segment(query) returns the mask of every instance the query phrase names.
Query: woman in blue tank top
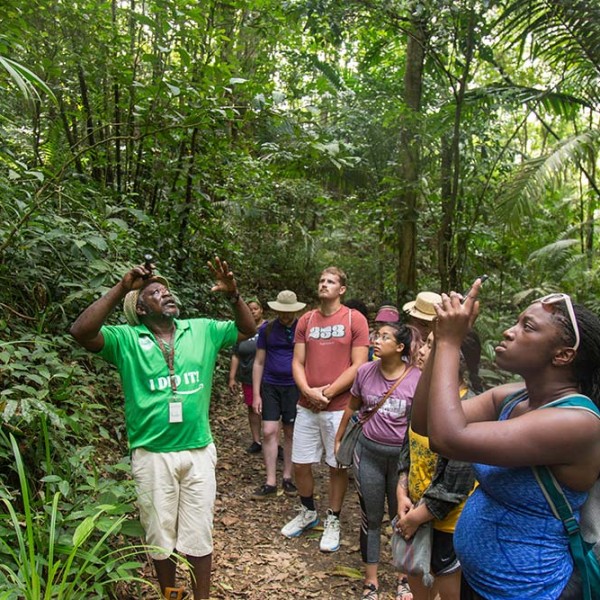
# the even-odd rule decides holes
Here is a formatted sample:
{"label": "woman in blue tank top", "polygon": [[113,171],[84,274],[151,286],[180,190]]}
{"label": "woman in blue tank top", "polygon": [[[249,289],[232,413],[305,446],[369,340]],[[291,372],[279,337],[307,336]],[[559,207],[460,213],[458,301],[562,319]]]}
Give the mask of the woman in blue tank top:
{"label": "woman in blue tank top", "polygon": [[[461,343],[476,318],[479,308],[477,297],[481,283],[478,279],[464,301],[459,294],[444,295],[437,309],[435,343],[413,400],[412,427],[416,432],[429,436],[431,447],[448,458],[473,462],[479,485],[466,504],[456,528],[454,543],[463,571],[462,600],[574,600],[582,598],[579,574],[574,567],[563,522],[555,518],[533,474],[532,466],[548,465],[562,487],[576,517],[600,471],[600,319],[584,307],[573,304],[567,294],[552,294],[533,303],[519,316],[516,324],[503,333],[503,340],[495,349],[497,366],[521,377],[523,381],[494,388],[468,400],[459,401],[457,376]],[[552,402],[573,395],[585,395],[589,411],[546,406]]]}

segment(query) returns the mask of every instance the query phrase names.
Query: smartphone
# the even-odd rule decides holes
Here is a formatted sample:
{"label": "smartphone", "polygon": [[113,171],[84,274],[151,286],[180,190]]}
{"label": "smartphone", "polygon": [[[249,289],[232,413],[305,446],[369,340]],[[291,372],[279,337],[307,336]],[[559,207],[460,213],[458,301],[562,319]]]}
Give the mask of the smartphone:
{"label": "smartphone", "polygon": [[464,293],[462,303],[464,303],[465,302],[472,287],[477,279],[480,279],[482,284],[490,277],[486,274],[483,274],[475,279],[471,285],[471,287]]}
{"label": "smartphone", "polygon": [[152,270],[153,256],[150,254],[145,254],[144,257],[144,265],[146,269],[150,271],[150,274],[145,275],[144,274],[143,279],[147,279],[152,276]]}

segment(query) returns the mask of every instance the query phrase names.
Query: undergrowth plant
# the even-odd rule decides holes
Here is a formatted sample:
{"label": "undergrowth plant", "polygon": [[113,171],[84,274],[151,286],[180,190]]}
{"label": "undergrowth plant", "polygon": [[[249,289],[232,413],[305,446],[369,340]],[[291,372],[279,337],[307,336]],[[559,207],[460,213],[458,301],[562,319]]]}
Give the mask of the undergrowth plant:
{"label": "undergrowth plant", "polygon": [[[56,475],[44,478],[42,491],[32,494],[23,460],[16,440],[12,434],[9,436],[19,480],[19,491],[11,491],[5,484],[0,489],[0,499],[5,510],[0,515],[0,600],[75,600],[110,597],[112,589],[117,582],[142,582],[136,572],[142,565],[147,547],[139,544],[123,545],[123,534],[140,535],[140,526],[130,520],[131,505],[115,494],[101,493],[100,500],[112,499],[113,503],[89,502],[95,496],[88,491],[93,486],[93,479],[76,491]],[[125,485],[120,491],[131,498],[133,493],[132,486]],[[97,484],[96,490],[103,490]]]}

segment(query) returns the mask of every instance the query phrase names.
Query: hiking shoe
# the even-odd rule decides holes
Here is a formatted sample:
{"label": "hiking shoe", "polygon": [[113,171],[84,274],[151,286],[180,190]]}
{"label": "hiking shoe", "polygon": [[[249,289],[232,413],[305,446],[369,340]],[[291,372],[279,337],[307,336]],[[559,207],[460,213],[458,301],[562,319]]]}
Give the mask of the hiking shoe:
{"label": "hiking shoe", "polygon": [[253,491],[251,498],[257,500],[263,500],[271,498],[277,498],[277,487],[268,485],[269,484],[265,484]]}
{"label": "hiking shoe", "polygon": [[320,542],[320,550],[323,552],[334,552],[338,550],[340,546],[340,523],[339,518],[334,515],[330,508],[328,509],[326,518],[324,522],[324,530]]}
{"label": "hiking shoe", "polygon": [[283,447],[279,446],[278,445],[278,450],[277,457],[279,461],[283,461],[284,459],[284,452]]}
{"label": "hiking shoe", "polygon": [[257,442],[253,441],[251,445],[247,447],[246,452],[250,454],[256,454],[262,452],[262,444]]}
{"label": "hiking shoe", "polygon": [[282,485],[284,493],[289,497],[293,497],[297,495],[297,489],[291,479],[283,479]]}
{"label": "hiking shoe", "polygon": [[289,538],[298,537],[304,531],[315,527],[319,522],[316,510],[311,511],[302,505],[297,516],[285,525],[281,530],[282,535]]}

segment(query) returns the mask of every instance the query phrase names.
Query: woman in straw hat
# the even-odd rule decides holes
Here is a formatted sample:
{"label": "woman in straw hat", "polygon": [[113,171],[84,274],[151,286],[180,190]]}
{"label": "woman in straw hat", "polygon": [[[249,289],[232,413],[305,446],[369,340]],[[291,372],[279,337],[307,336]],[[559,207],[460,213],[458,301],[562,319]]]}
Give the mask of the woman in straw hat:
{"label": "woman in straw hat", "polygon": [[418,294],[415,300],[407,303],[403,305],[403,310],[408,316],[408,323],[417,328],[421,335],[422,341],[425,341],[431,330],[433,321],[436,317],[435,306],[441,302],[441,296],[435,292],[423,291]]}
{"label": "woman in straw hat", "polygon": [[278,295],[276,301],[268,301],[268,306],[277,313],[277,318],[269,322],[259,333],[253,372],[253,408],[256,414],[262,417],[263,437],[263,453],[266,471],[266,483],[254,491],[252,498],[256,500],[268,499],[277,495],[276,464],[281,421],[284,433],[282,489],[287,496],[295,496],[298,492],[292,480],[292,465],[291,456],[293,432],[299,393],[292,375],[292,363],[294,348],[294,338],[297,321],[296,314],[307,305],[298,301],[295,292],[283,289]]}

